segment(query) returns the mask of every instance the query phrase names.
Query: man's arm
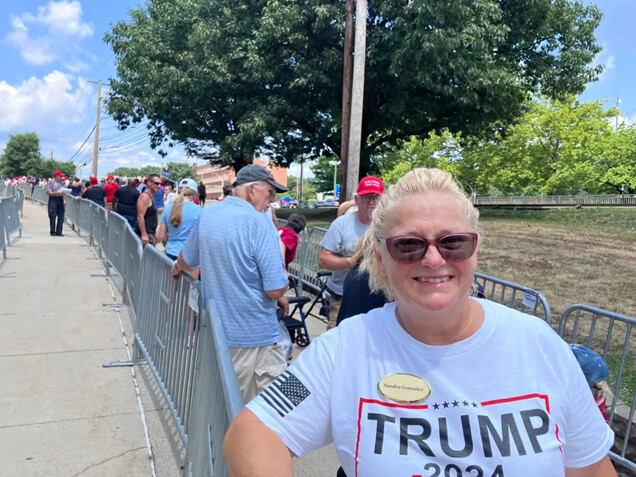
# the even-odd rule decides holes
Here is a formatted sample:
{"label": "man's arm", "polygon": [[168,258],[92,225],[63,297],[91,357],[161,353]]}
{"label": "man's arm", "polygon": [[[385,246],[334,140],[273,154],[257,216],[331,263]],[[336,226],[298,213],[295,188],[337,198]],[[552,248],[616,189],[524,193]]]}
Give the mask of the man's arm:
{"label": "man's arm", "polygon": [[148,202],[149,198],[145,197],[149,194],[142,193],[137,201],[137,208],[138,218],[137,216],[138,227],[140,232],[142,244],[145,245],[149,243],[149,237],[148,237],[145,225],[145,219],[144,217],[148,207]]}
{"label": "man's arm", "polygon": [[193,269],[186,263],[181,253],[180,253],[171,270],[171,274],[172,278],[176,280],[179,276],[181,272],[188,272],[192,273]]}
{"label": "man's arm", "polygon": [[318,263],[319,267],[326,270],[331,270],[335,271],[342,270],[347,270],[351,269],[353,265],[351,257],[344,257],[336,254],[324,248],[323,247],[319,256]]}
{"label": "man's arm", "polygon": [[603,459],[589,466],[581,468],[565,468],[565,477],[617,477],[617,473],[612,464],[609,456],[605,456]]}
{"label": "man's arm", "polygon": [[243,409],[232,423],[226,434],[223,447],[223,455],[228,464],[229,473],[231,477],[293,477],[292,453],[277,435],[257,418],[249,409]]}

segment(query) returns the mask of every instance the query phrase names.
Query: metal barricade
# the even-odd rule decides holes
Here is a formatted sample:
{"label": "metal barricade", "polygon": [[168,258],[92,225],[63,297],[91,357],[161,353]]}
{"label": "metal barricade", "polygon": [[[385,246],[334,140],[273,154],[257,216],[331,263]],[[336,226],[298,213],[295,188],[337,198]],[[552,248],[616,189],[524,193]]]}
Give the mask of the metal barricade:
{"label": "metal barricade", "polygon": [[186,462],[187,476],[215,476],[224,477],[228,475],[226,464],[222,457],[222,446],[224,437],[230,424],[243,407],[243,402],[227,345],[222,324],[216,317],[217,313],[214,302],[210,300],[204,314],[199,333],[199,341],[194,380],[194,396],[190,416]]}
{"label": "metal barricade", "polygon": [[483,292],[486,298],[509,307],[538,317],[543,319],[549,324],[551,324],[551,314],[549,305],[546,298],[538,291],[528,287],[477,272],[474,275],[477,283],[483,287]]}
{"label": "metal barricade", "polygon": [[[136,314],[139,309],[139,304],[140,280],[142,263],[143,245],[140,239],[134,232],[127,221],[125,220],[123,236],[123,246],[122,250],[123,258],[123,268],[122,272],[123,286],[122,295],[124,302],[130,306],[133,313],[131,314],[133,327],[136,320]],[[100,207],[101,210],[106,210]]]}
{"label": "metal barricade", "polygon": [[320,244],[328,229],[317,227],[311,227],[308,233],[305,231],[299,235],[299,250],[296,255],[295,259],[290,266],[290,272],[299,279],[308,288],[316,292],[320,290],[322,283],[316,274],[320,269],[318,265],[318,259],[322,248]]}
{"label": "metal barricade", "polygon": [[91,232],[91,220],[92,214],[91,205],[97,205],[86,199],[82,199],[76,202],[79,202],[79,215],[77,224],[79,227],[79,229],[89,233]]}
{"label": "metal barricade", "polygon": [[25,194],[23,190],[19,188],[15,188],[15,195],[17,203],[17,208],[20,214],[20,217],[23,217],[23,212],[24,200]]}
{"label": "metal barricade", "polygon": [[22,235],[22,229],[17,204],[15,198],[11,197],[5,197],[0,203],[0,207],[4,223],[4,231],[6,239],[6,244],[10,246],[11,244],[11,235],[18,232],[20,238]]}
{"label": "metal barricade", "polygon": [[5,238],[4,215],[2,204],[3,199],[1,197],[0,200],[0,249],[2,250],[3,258],[4,259],[6,259],[6,253],[7,243]]}
{"label": "metal barricade", "polygon": [[107,273],[109,273],[109,268],[112,267],[124,280],[124,236],[127,223],[125,219],[116,213],[110,213],[108,216],[107,232],[108,231],[107,239],[106,254],[108,264]]}
{"label": "metal barricade", "polygon": [[33,192],[32,199],[42,204],[47,204],[48,202],[48,194],[47,196],[46,191],[43,187],[37,186],[36,186]]}
{"label": "metal barricade", "polygon": [[610,425],[616,433],[615,443],[610,452],[611,459],[631,470],[636,470],[636,424],[634,420],[636,409],[636,370],[636,341],[631,335],[632,329],[636,324],[636,318],[623,315],[583,304],[576,304],[567,308],[561,316],[558,333],[566,342],[582,344],[598,352],[607,364],[610,372],[608,384],[612,395],[608,397],[608,414]]}
{"label": "metal barricade", "polygon": [[[80,200],[76,200],[74,197],[66,193],[64,203],[65,201],[65,220],[69,222],[74,230],[79,231],[79,214]],[[48,201],[48,195],[47,197],[47,203]]]}
{"label": "metal barricade", "polygon": [[158,251],[154,246],[149,245],[144,248],[141,272],[141,286],[138,310],[135,326],[136,360],[142,355],[147,362],[169,406],[176,426],[184,444],[188,443],[188,430],[196,359],[199,338],[200,320],[199,281],[188,275],[182,274],[179,280],[173,280],[170,274],[172,262],[166,255]]}

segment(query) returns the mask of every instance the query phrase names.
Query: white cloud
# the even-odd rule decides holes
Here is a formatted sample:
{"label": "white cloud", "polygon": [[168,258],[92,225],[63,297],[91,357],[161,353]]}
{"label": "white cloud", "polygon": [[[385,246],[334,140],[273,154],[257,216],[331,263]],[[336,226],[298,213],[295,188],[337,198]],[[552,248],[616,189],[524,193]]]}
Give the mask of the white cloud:
{"label": "white cloud", "polygon": [[75,81],[74,77],[58,71],[54,71],[43,78],[32,77],[21,84],[16,86],[9,84],[5,81],[0,81],[0,133],[19,133],[27,131],[35,131],[42,139],[57,138],[68,129],[68,125],[75,125],[80,123],[84,120],[86,111],[93,100],[93,87],[81,78]]}
{"label": "white cloud", "polygon": [[592,63],[594,65],[604,65],[604,69],[600,76],[599,75],[598,81],[602,81],[606,74],[610,71],[614,69],[616,65],[615,60],[615,56],[610,54],[609,53],[605,45],[603,45],[603,50],[597,54]]}
{"label": "white cloud", "polygon": [[47,65],[58,59],[71,58],[71,60],[66,60],[67,66],[71,71],[77,71],[88,66],[82,61],[72,57],[80,52],[79,41],[89,37],[93,35],[93,25],[81,21],[82,9],[80,2],[63,0],[58,2],[50,1],[46,6],[38,7],[36,15],[27,12],[17,16],[12,14],[11,19],[12,31],[7,35],[6,40],[19,49],[21,55],[26,62],[36,65]]}

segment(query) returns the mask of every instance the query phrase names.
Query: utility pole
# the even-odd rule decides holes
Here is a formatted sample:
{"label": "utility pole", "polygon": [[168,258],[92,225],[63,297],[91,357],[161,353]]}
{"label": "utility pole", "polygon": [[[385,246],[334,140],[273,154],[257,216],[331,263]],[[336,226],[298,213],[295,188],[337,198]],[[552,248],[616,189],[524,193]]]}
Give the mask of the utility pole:
{"label": "utility pole", "polygon": [[342,112],[341,123],[341,151],[340,155],[341,165],[341,192],[340,196],[346,198],[347,190],[347,169],[350,133],[351,121],[351,88],[352,78],[353,22],[353,8],[354,0],[346,0],[345,36],[344,41],[343,78]]}
{"label": "utility pole", "polygon": [[345,199],[349,200],[352,199],[359,180],[359,170],[361,143],[361,133],[363,108],[365,70],[366,42],[366,26],[367,0],[356,0],[356,17],[355,36],[353,82],[352,86],[351,107],[351,128],[349,144],[349,151],[347,161],[347,174],[346,195]]}
{"label": "utility pole", "polygon": [[101,84],[102,86],[101,80],[97,82],[92,81],[88,81],[89,83],[98,84],[97,109],[96,123],[94,141],[94,145],[92,163],[92,171],[91,173],[92,177],[97,177],[98,163],[99,141],[100,114],[101,106]]}
{"label": "utility pole", "polygon": [[302,157],[300,164],[300,190],[299,194],[298,207],[302,208],[304,200],[303,181],[304,157],[303,159]]}

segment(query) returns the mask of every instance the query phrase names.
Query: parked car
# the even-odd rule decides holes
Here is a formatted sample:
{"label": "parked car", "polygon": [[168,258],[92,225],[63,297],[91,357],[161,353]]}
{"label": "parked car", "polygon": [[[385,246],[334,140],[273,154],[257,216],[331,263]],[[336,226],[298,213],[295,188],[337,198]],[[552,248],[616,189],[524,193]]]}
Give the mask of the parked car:
{"label": "parked car", "polygon": [[338,207],[339,203],[336,199],[328,198],[323,201],[315,203],[315,207],[319,208],[324,207]]}

